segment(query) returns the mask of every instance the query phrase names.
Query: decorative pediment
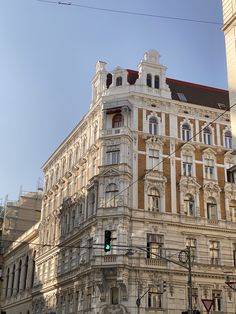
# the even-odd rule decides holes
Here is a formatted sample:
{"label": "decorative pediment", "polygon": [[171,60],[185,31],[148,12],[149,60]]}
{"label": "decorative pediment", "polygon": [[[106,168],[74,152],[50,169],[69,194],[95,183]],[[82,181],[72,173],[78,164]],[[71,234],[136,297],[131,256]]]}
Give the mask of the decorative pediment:
{"label": "decorative pediment", "polygon": [[100,313],[103,314],[129,314],[128,310],[127,309],[124,305],[118,304],[116,305],[106,305],[102,306]]}
{"label": "decorative pediment", "polygon": [[221,192],[221,189],[216,183],[212,182],[208,182],[204,184],[203,189],[209,191],[213,192],[217,192],[217,193]]}
{"label": "decorative pediment", "polygon": [[182,152],[184,152],[186,154],[193,155],[191,154],[195,151],[195,147],[192,145],[187,143],[183,145],[182,148]]}
{"label": "decorative pediment", "polygon": [[232,155],[232,151],[229,151],[225,153],[225,162],[233,165],[234,163],[234,156]]}
{"label": "decorative pediment", "polygon": [[195,193],[193,194],[198,193],[201,187],[197,182],[196,179],[190,176],[184,177],[186,176],[182,177],[181,178],[179,183],[180,191],[186,193],[186,192]]}
{"label": "decorative pediment", "polygon": [[158,135],[156,136],[152,136],[147,139],[146,138],[146,142],[145,140],[147,146],[159,149],[163,146],[162,136],[158,136]]}
{"label": "decorative pediment", "polygon": [[114,168],[108,168],[110,169],[105,169],[101,174],[101,176],[119,176],[120,174],[119,170],[118,170]]}
{"label": "decorative pediment", "polygon": [[204,150],[203,153],[204,157],[208,159],[213,158],[211,157],[216,155],[216,152],[212,149],[210,148],[208,148]]}
{"label": "decorative pediment", "polygon": [[163,173],[157,170],[146,170],[145,180],[152,181],[154,181],[165,182],[163,183],[167,182],[167,179],[164,175],[163,177]]}

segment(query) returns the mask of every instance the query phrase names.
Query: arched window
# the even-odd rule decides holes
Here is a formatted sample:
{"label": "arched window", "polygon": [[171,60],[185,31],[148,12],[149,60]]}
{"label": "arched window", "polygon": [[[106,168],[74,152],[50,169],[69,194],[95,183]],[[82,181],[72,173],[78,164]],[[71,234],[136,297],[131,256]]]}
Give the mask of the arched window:
{"label": "arched window", "polygon": [[210,197],[209,197],[207,201],[207,219],[209,219],[216,220],[217,218],[217,207],[216,200],[214,198]]}
{"label": "arched window", "polygon": [[182,126],[182,140],[187,141],[189,141],[191,137],[191,128],[189,124],[188,123],[184,123]]}
{"label": "arched window", "polygon": [[75,162],[78,162],[79,158],[79,147],[80,149],[79,145],[80,144],[76,145],[75,156]]}
{"label": "arched window", "polygon": [[149,190],[148,197],[148,207],[149,211],[158,212],[160,211],[160,196],[158,190],[154,188],[152,188]]}
{"label": "arched window", "polygon": [[157,118],[153,117],[152,116],[149,120],[149,133],[153,135],[157,135],[158,133],[158,122]]}
{"label": "arched window", "polygon": [[193,196],[190,194],[186,194],[184,199],[185,213],[186,215],[190,216],[194,216],[195,214],[195,202]]}
{"label": "arched window", "polygon": [[203,131],[203,140],[204,144],[211,145],[212,143],[212,133],[210,128],[209,127],[205,127]]}
{"label": "arched window", "polygon": [[29,259],[28,254],[25,261],[25,266],[24,279],[23,288],[25,291],[26,287],[28,274],[28,265]]}
{"label": "arched window", "polygon": [[57,165],[55,173],[55,181],[57,182],[59,178],[59,166]]}
{"label": "arched window", "polygon": [[66,160],[67,159],[63,158],[62,163],[62,169],[61,167],[62,174],[61,172],[62,176],[65,174],[65,168]]}
{"label": "arched window", "polygon": [[9,286],[9,280],[10,274],[10,270],[8,267],[6,278],[6,284],[5,297],[7,297]]}
{"label": "arched window", "polygon": [[68,170],[70,170],[72,165],[72,153],[69,154],[68,163]]}
{"label": "arched window", "polygon": [[95,125],[94,130],[94,135],[93,133],[94,139],[94,144],[96,142],[97,138],[98,129],[97,125]]}
{"label": "arched window", "polygon": [[225,147],[230,148],[232,148],[232,135],[230,131],[226,131],[224,135],[224,141]]}
{"label": "arched window", "polygon": [[112,74],[108,73],[107,76],[106,84],[107,90],[109,88],[112,83]]}
{"label": "arched window", "polygon": [[158,75],[155,75],[154,80],[154,85],[155,89],[159,89],[160,87],[160,80]]}
{"label": "arched window", "polygon": [[17,290],[17,294],[19,292],[20,286],[21,273],[22,267],[22,262],[20,259],[18,270],[18,275]]}
{"label": "arched window", "polygon": [[152,87],[152,75],[151,74],[147,74],[146,83],[148,87]]}
{"label": "arched window", "polygon": [[31,282],[31,286],[32,288],[34,284],[35,272],[35,265],[36,251],[34,251],[32,259],[32,267]]}
{"label": "arched window", "polygon": [[122,77],[120,76],[116,78],[116,86],[122,86]]}
{"label": "arched window", "polygon": [[13,293],[14,286],[15,276],[15,263],[12,270],[12,277],[11,292],[11,296]]}
{"label": "arched window", "polygon": [[112,127],[114,128],[118,128],[123,127],[123,118],[122,114],[117,114],[113,117],[112,122]]}
{"label": "arched window", "polygon": [[115,305],[119,303],[119,289],[116,287],[112,287],[110,291],[111,293],[111,304]]}
{"label": "arched window", "polygon": [[94,191],[90,191],[92,192],[89,192],[88,197],[88,217],[94,214],[95,210],[95,195]]}
{"label": "arched window", "polygon": [[118,192],[118,189],[116,184],[112,183],[108,185],[105,192],[105,206],[108,207],[116,207],[117,201],[116,196]]}
{"label": "arched window", "polygon": [[86,151],[86,143],[87,139],[85,138],[84,138],[82,146],[82,151],[84,155]]}

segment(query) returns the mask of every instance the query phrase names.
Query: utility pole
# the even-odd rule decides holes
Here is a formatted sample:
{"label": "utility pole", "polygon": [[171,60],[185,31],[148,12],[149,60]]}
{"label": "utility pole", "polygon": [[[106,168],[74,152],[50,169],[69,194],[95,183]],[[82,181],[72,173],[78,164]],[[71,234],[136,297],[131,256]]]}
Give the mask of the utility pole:
{"label": "utility pole", "polygon": [[191,250],[190,246],[187,247],[188,261],[188,282],[189,290],[188,288],[189,292],[189,310],[190,314],[193,314],[192,297],[192,268],[191,261],[192,263],[191,258]]}

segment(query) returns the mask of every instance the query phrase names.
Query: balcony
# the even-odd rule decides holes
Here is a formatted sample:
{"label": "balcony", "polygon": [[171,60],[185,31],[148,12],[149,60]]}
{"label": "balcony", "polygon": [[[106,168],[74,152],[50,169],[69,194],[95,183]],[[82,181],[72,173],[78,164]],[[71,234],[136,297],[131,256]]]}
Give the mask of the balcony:
{"label": "balcony", "polygon": [[100,137],[115,136],[126,135],[130,137],[132,137],[132,133],[130,129],[131,128],[125,127],[119,127],[121,128],[116,128],[101,130],[100,133]]}

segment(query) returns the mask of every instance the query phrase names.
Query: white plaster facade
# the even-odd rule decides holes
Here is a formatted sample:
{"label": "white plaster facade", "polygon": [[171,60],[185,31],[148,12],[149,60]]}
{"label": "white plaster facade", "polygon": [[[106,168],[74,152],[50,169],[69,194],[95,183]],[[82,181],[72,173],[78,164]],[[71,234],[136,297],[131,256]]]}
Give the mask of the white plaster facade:
{"label": "white plaster facade", "polygon": [[222,0],[223,8],[223,16],[224,24],[222,29],[224,32],[225,37],[226,53],[227,64],[228,80],[228,86],[230,98],[230,106],[234,106],[231,110],[231,118],[233,138],[233,148],[236,149],[236,0]]}
{"label": "white plaster facade", "polygon": [[[223,145],[224,130],[230,126],[228,113],[218,119],[211,128],[216,132],[209,133],[213,138],[211,144],[205,143],[201,133],[193,137],[188,144],[182,137],[182,126],[188,122],[193,136],[209,121],[222,113],[221,109],[173,99],[165,74],[166,68],[159,63],[159,54],[153,50],[146,53],[138,66],[139,72],[118,68],[109,73],[104,62],[98,62],[93,83],[93,100],[87,114],[44,165],[45,185],[41,219],[35,263],[35,277],[32,289],[32,313],[80,314],[84,313],[109,314],[138,313],[136,299],[150,288],[141,301],[140,314],[155,313],[167,313],[176,314],[187,309],[188,284],[186,270],[155,255],[168,256],[177,261],[179,252],[189,246],[194,254],[193,275],[193,307],[202,310],[201,298],[215,298],[214,313],[235,313],[235,295],[224,283],[225,272],[231,272],[232,279],[236,280],[235,268],[236,262],[236,185],[226,182],[226,171],[232,161],[231,150]],[[105,253],[103,247],[105,230],[112,230],[112,247],[110,252]],[[167,291],[162,294],[156,294],[156,287],[164,280],[167,284]]]}

